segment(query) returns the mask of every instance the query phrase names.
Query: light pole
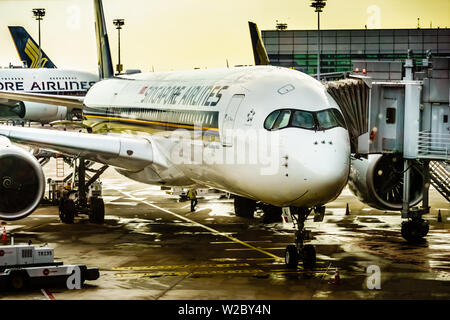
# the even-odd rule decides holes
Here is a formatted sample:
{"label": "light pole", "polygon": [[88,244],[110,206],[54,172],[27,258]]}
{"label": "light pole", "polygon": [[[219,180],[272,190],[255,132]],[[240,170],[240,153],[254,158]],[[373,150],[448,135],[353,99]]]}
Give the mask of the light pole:
{"label": "light pole", "polygon": [[34,8],[36,9],[32,9],[32,12],[34,17],[38,22],[38,34],[39,32],[38,41],[39,50],[38,57],[38,67],[41,68],[41,62],[42,58],[41,49],[41,34],[40,23],[43,18],[45,15],[45,9],[43,8]]}
{"label": "light pole", "polygon": [[315,8],[315,12],[319,13],[318,14],[318,32],[317,36],[318,40],[318,45],[317,64],[317,80],[320,80],[320,60],[321,48],[320,29],[320,13],[325,6],[326,4],[326,0],[313,0],[311,6],[311,7]]}
{"label": "light pole", "polygon": [[120,29],[121,31],[123,24],[124,26],[124,19],[115,19],[114,18],[113,23],[118,31],[118,63],[116,67],[116,70],[119,75],[122,72],[123,68],[120,57]]}

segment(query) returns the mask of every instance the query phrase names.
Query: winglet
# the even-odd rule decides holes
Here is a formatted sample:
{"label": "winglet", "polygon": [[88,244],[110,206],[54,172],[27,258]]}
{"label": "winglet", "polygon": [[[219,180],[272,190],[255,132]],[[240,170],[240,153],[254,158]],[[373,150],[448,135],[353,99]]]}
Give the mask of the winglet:
{"label": "winglet", "polygon": [[[8,28],[12,37],[21,61],[25,62],[28,68],[39,68],[39,48],[34,40],[25,29],[21,26],[8,26]],[[54,64],[41,48],[41,67],[46,68],[57,68]]]}
{"label": "winglet", "polygon": [[251,39],[255,63],[255,65],[268,65],[269,63],[269,59],[265,48],[260,35],[257,25],[254,23],[249,21],[249,26]]}
{"label": "winglet", "polygon": [[110,78],[114,78],[114,73],[113,69],[110,49],[106,27],[103,8],[102,4],[102,0],[94,0],[95,24],[97,47],[99,74],[100,79]]}

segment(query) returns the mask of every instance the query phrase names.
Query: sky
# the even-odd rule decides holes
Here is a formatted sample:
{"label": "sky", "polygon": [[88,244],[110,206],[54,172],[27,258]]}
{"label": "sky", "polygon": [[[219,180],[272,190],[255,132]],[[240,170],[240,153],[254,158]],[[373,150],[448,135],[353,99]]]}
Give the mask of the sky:
{"label": "sky", "polygon": [[[248,21],[256,22],[260,30],[273,30],[277,21],[289,24],[287,29],[317,29],[317,15],[310,6],[311,0],[125,0],[103,0],[110,44],[113,55],[113,63],[117,64],[117,33],[112,22],[115,18],[125,18],[125,25],[121,32],[121,59],[125,69],[140,69],[144,72],[201,68],[225,67],[228,59],[230,65],[246,65],[253,64],[253,59],[248,26]],[[31,13],[32,8],[46,8],[46,15],[41,24],[42,38],[42,48],[59,68],[97,72],[97,57],[95,40],[93,8],[92,0],[0,0],[0,66],[17,65],[21,64],[7,27],[9,25],[23,25],[37,42],[38,26]],[[438,27],[444,28],[450,26],[450,0],[328,0],[321,17],[321,29],[341,29],[380,28],[416,28],[419,17],[421,28]]]}

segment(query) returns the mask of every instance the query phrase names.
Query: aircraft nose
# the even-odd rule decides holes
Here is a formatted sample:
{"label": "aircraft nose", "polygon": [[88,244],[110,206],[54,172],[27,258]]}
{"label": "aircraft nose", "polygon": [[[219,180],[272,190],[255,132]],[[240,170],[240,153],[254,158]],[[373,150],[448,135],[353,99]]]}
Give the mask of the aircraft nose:
{"label": "aircraft nose", "polygon": [[296,143],[301,145],[292,154],[294,158],[293,160],[297,169],[293,175],[293,181],[301,194],[300,190],[307,190],[307,193],[302,196],[295,199],[291,205],[296,206],[313,206],[326,203],[335,199],[341,192],[347,181],[350,165],[350,149],[348,136],[345,130],[338,129],[333,132],[317,132],[309,137],[311,138],[301,142]]}

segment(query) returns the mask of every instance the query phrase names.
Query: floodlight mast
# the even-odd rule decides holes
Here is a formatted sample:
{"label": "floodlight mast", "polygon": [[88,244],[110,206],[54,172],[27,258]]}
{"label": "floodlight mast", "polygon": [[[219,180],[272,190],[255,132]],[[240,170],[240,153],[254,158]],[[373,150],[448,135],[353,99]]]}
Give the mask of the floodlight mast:
{"label": "floodlight mast", "polygon": [[114,18],[113,23],[118,31],[118,63],[116,67],[117,74],[119,74],[122,72],[123,68],[122,63],[121,65],[120,48],[120,29],[121,31],[123,24],[124,26],[124,19],[115,19]]}
{"label": "floodlight mast", "polygon": [[326,6],[326,0],[313,0],[311,6],[311,7],[315,8],[315,12],[317,12],[318,16],[318,35],[317,33],[318,43],[317,62],[317,80],[320,80],[320,62],[321,46],[320,27],[320,12],[322,12],[324,7]]}
{"label": "floodlight mast", "polygon": [[42,66],[41,62],[42,58],[41,49],[41,32],[40,23],[43,18],[45,15],[45,8],[34,8],[36,9],[32,9],[33,16],[38,22],[38,34],[39,32],[38,41],[38,47],[39,51],[38,56],[38,67],[41,68]]}

